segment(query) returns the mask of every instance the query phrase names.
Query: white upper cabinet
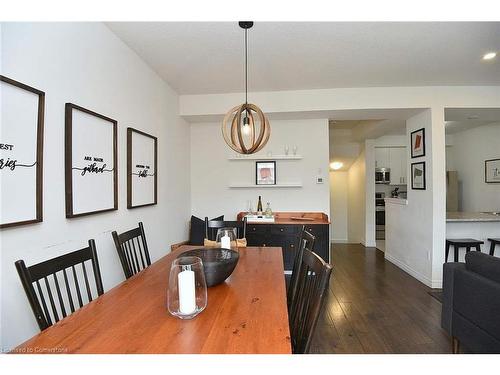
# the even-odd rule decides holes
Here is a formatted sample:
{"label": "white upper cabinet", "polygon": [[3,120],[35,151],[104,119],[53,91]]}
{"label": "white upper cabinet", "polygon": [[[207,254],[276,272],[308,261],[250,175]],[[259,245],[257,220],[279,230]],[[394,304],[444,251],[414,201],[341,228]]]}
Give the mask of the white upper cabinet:
{"label": "white upper cabinet", "polygon": [[406,147],[398,147],[396,148],[389,148],[389,156],[390,178],[390,185],[398,185],[407,184],[407,162]]}
{"label": "white upper cabinet", "polygon": [[390,168],[389,148],[375,148],[375,167],[378,168]]}

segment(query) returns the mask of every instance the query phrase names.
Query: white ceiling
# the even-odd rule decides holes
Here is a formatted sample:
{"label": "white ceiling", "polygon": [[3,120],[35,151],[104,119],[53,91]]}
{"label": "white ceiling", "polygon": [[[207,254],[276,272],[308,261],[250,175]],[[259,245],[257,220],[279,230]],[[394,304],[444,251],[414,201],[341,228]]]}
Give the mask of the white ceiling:
{"label": "white ceiling", "polygon": [[445,126],[446,134],[452,134],[477,127],[495,123],[500,123],[500,108],[445,108]]}
{"label": "white ceiling", "polygon": [[[249,91],[291,90],[344,87],[444,85],[500,85],[500,57],[487,62],[480,59],[488,51],[500,51],[500,22],[434,22],[430,23],[348,22],[257,22],[249,33]],[[106,24],[180,94],[195,94],[241,92],[244,88],[244,64],[243,31],[238,27],[237,22],[156,22],[127,22],[121,23],[112,22]]]}

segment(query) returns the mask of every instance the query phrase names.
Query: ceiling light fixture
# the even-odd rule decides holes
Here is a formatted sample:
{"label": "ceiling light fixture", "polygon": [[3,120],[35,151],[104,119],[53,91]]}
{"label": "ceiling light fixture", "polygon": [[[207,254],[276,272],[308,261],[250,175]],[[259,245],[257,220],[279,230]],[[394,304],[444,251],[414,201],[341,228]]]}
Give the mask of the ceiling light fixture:
{"label": "ceiling light fixture", "polygon": [[483,60],[490,60],[495,58],[497,54],[496,52],[488,52],[490,53],[486,53],[483,57]]}
{"label": "ceiling light fixture", "polygon": [[334,162],[330,163],[330,168],[333,170],[337,170],[343,167],[343,163],[341,162]]}
{"label": "ceiling light fixture", "polygon": [[244,29],[245,35],[245,103],[232,108],[225,116],[222,123],[222,132],[225,141],[231,149],[241,154],[252,154],[262,149],[268,141],[270,136],[270,126],[267,118],[260,108],[255,105],[248,102],[248,62],[247,55],[248,51],[247,44],[247,31],[253,26],[253,22],[249,21],[240,21],[239,26]]}

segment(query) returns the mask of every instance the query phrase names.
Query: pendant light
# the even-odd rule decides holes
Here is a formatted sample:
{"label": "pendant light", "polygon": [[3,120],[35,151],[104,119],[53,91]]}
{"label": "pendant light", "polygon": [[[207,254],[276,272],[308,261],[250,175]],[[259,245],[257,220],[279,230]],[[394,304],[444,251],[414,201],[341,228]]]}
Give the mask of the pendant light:
{"label": "pendant light", "polygon": [[248,103],[248,64],[247,31],[253,26],[253,22],[249,21],[240,21],[239,26],[244,29],[245,51],[245,103],[232,108],[224,117],[222,125],[222,132],[225,141],[231,149],[241,154],[252,154],[257,152],[263,148],[269,140],[270,134],[270,126],[267,118],[260,108],[254,104]]}

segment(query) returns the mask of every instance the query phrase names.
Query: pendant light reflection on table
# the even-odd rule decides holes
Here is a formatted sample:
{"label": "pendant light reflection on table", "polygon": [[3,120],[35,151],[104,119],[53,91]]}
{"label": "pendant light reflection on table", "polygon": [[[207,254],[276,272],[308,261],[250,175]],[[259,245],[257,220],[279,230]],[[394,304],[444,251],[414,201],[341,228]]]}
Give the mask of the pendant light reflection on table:
{"label": "pendant light reflection on table", "polygon": [[198,257],[192,256],[181,256],[172,262],[169,279],[169,284],[167,294],[167,303],[169,312],[173,315],[181,319],[191,319],[203,311],[207,305],[207,288],[202,260]]}

